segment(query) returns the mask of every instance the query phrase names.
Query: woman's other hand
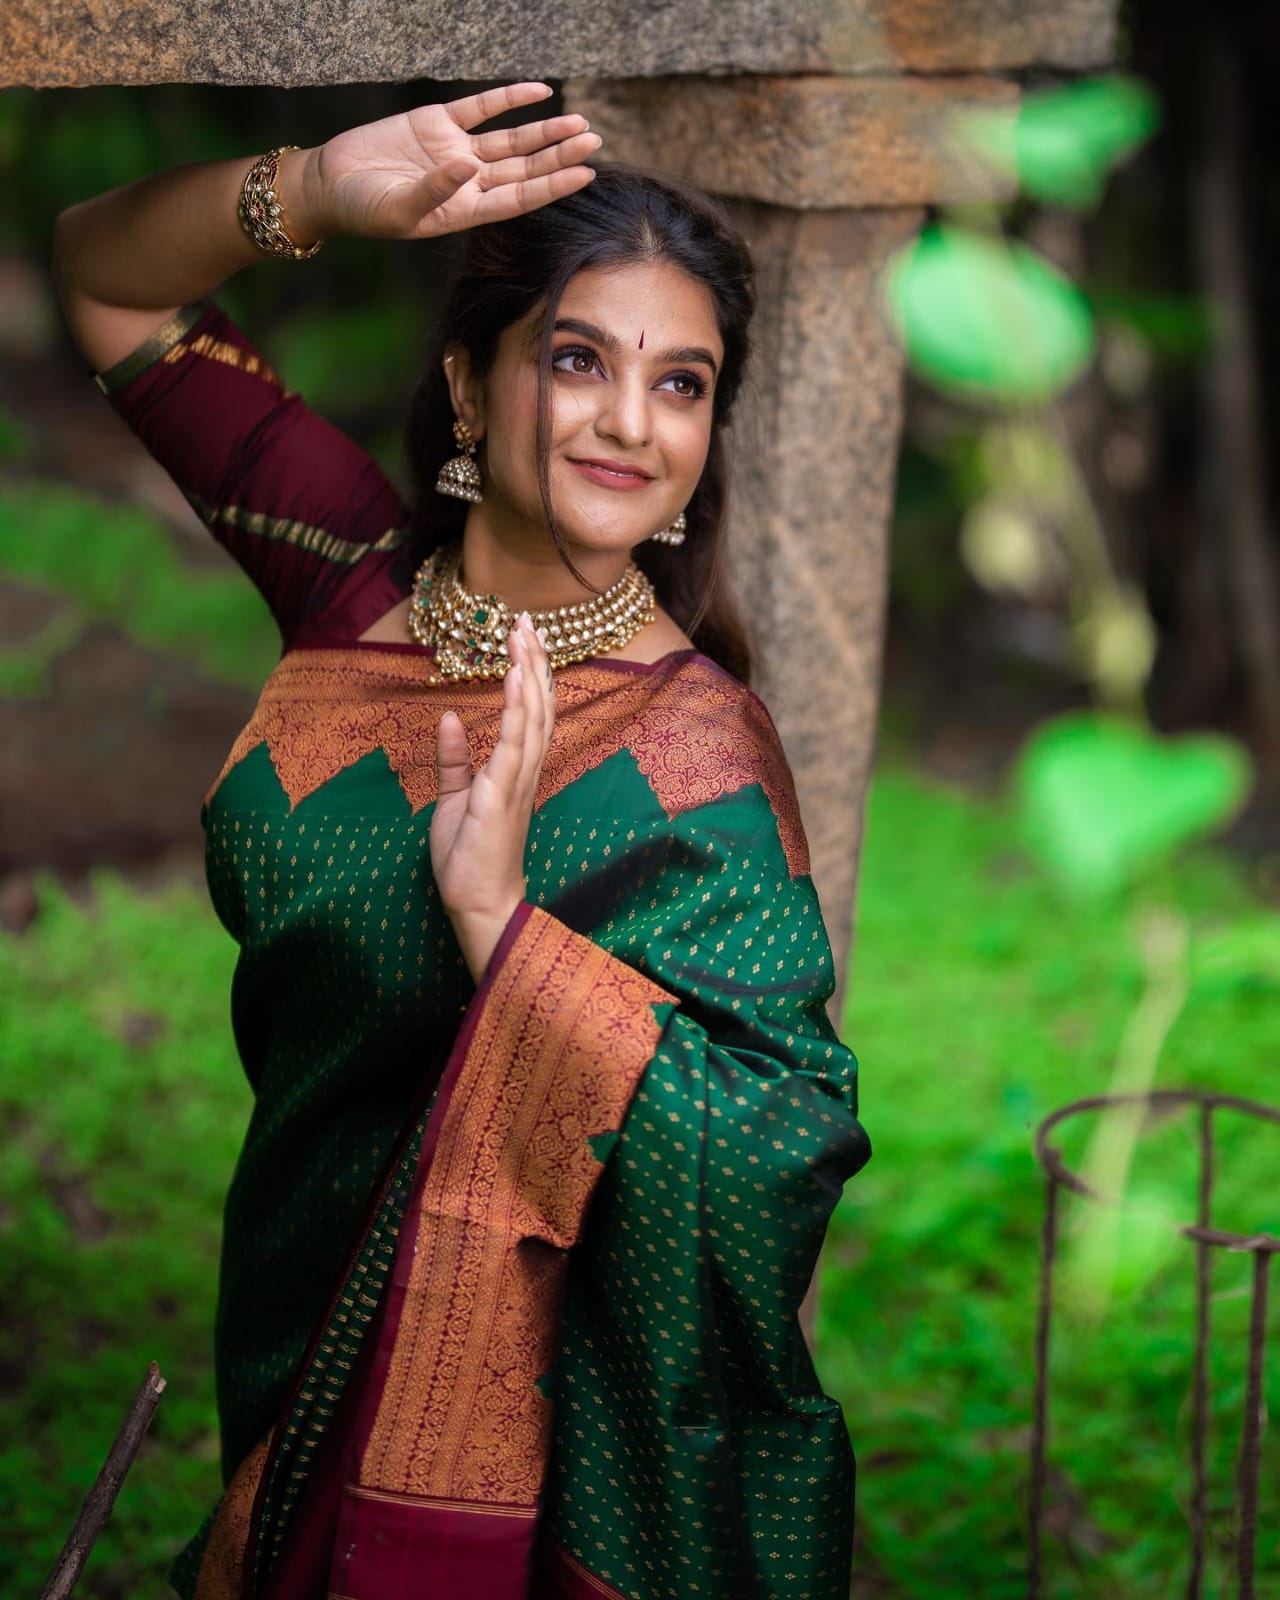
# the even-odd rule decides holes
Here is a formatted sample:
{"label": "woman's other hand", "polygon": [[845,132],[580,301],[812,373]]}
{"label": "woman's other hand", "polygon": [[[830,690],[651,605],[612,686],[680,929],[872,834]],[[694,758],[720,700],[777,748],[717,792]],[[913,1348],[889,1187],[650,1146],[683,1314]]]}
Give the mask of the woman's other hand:
{"label": "woman's other hand", "polygon": [[602,143],[580,114],[562,115],[506,129],[475,134],[475,127],[503,112],[545,99],[552,91],[544,82],[522,82],[439,104],[426,105],[343,132],[320,146],[297,154],[304,214],[320,237],[337,234],[394,239],[418,239],[449,233],[530,211],[584,187],[595,174],[583,163]]}
{"label": "woman's other hand", "polygon": [[552,733],[555,710],[554,684],[544,643],[524,611],[507,638],[512,663],[503,680],[503,703],[498,740],[488,762],[473,777],[465,727],[455,712],[442,716],[437,733],[437,800],[430,830],[430,857],[438,888],[474,980],[479,981],[508,919],[525,895],[524,854],[537,785]]}

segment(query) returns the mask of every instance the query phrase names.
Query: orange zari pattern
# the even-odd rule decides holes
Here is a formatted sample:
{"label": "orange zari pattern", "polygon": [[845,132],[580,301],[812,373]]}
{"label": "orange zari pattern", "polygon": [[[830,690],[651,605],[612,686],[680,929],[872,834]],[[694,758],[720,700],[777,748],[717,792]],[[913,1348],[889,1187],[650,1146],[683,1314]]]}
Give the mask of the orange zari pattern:
{"label": "orange zari pattern", "polygon": [[671,994],[535,906],[496,974],[453,1089],[418,1207],[410,1279],[381,1402],[360,1470],[360,1490],[518,1508],[535,1506],[545,1470],[553,1407],[537,1386],[555,1360],[556,1315],[568,1256],[602,1167],[588,1140],[617,1130],[662,1032],[651,1005],[673,1001]]}
{"label": "orange zari pattern", "polygon": [[[771,800],[791,877],[809,872],[808,850],[786,758],[769,715],[757,697],[709,660],[691,655],[671,674],[626,673],[587,662],[567,665],[556,672],[557,720],[535,798],[535,808],[623,748],[629,749],[669,819],[756,782]],[[263,741],[292,808],[344,769],[381,747],[414,813],[436,800],[435,733],[444,710],[456,710],[465,722],[475,771],[487,761],[497,741],[502,703],[501,685],[483,681],[425,685],[420,657],[328,648],[294,650],[284,657],[265,684],[258,705],[205,797],[207,804],[228,772]]]}

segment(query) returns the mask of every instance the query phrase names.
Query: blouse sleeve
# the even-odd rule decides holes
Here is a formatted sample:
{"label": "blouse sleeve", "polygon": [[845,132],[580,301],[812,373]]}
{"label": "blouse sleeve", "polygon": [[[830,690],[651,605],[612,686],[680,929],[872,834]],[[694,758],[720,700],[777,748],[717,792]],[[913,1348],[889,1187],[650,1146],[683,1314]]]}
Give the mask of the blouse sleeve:
{"label": "blouse sleeve", "polygon": [[241,330],[210,296],[183,306],[133,352],[94,379],[110,404],[172,478],[214,537],[242,567],[268,602],[287,648],[301,621],[332,600],[357,562],[382,561],[407,542],[409,515],[394,486],[366,452],[289,390]]}

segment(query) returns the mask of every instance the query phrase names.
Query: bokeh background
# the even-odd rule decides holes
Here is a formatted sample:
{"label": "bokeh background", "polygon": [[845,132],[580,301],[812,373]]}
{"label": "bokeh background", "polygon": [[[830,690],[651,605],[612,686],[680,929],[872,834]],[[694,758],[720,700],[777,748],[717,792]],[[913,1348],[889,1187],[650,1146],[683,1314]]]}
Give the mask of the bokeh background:
{"label": "bokeh background", "polygon": [[[1278,132],[1269,117],[1280,54],[1276,22],[1138,0],[1124,8],[1116,75],[1072,85],[1032,81],[1022,117],[956,131],[1018,178],[1009,204],[939,214],[886,278],[885,305],[909,351],[907,410],[898,479],[880,743],[868,809],[843,1034],[863,1063],[863,1111],[877,1154],[840,1204],[827,1253],[817,1327],[819,1371],[844,1405],[859,1461],[858,1596],[1014,1598],[1025,1591],[1027,1468],[1042,1180],[1031,1153],[1036,1122],[1066,1101],[1115,1089],[1206,1087],[1280,1104],[1280,609],[1275,416],[1280,379]],[[52,220],[62,206],[162,166],[300,143],[472,86],[421,83],[291,91],[184,87],[0,92],[0,1293],[1,1589],[35,1595],[150,1358],[170,1379],[157,1419],[77,1593],[100,1600],[163,1594],[166,1565],[218,1492],[210,1336],[221,1201],[249,1109],[228,1026],[232,947],[205,896],[198,805],[277,654],[266,610],[100,396],[63,327],[47,272]],[[1147,1120],[1134,1147],[1100,1144],[1086,1119],[1065,1134],[1067,1154],[1127,1199],[1116,1228],[1070,1206],[1054,1346],[1046,1595],[1161,1600],[1186,1585],[1193,1255],[1175,1228],[1195,1215],[1195,1121],[1178,1113]],[[217,296],[285,379],[402,480],[400,424],[449,265],[450,247],[334,240],[305,272],[257,268],[226,283]],[[1230,1594],[1251,1262],[1215,1260],[1210,1588]],[[1220,1144],[1220,1226],[1280,1232],[1280,1135],[1228,1118]],[[1280,1443],[1264,1442],[1258,1594],[1280,1594]]]}

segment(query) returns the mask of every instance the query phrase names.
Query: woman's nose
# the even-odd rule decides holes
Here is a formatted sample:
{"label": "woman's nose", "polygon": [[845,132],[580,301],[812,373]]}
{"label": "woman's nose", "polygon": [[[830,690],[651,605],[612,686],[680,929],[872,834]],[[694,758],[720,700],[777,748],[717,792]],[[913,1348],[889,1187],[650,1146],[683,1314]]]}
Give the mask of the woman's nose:
{"label": "woman's nose", "polygon": [[639,447],[651,441],[652,427],[649,393],[643,382],[617,382],[609,385],[596,421],[597,431],[629,447]]}

